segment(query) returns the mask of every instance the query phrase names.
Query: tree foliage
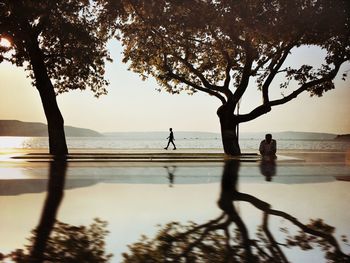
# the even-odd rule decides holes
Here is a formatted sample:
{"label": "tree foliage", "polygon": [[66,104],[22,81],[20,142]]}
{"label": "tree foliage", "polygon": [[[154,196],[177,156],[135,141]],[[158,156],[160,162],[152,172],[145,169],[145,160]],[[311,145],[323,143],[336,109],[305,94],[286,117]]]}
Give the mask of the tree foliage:
{"label": "tree foliage", "polygon": [[[302,92],[306,91],[313,95],[321,96],[324,92],[334,88],[333,80],[342,64],[350,58],[350,8],[346,0],[333,1],[325,0],[299,0],[295,1],[283,0],[271,0],[218,1],[208,0],[180,1],[165,0],[149,1],[128,0],[124,5],[127,15],[119,19],[120,36],[124,47],[124,62],[129,63],[130,69],[144,77],[154,76],[163,89],[172,93],[186,91],[190,93],[201,91],[216,97],[225,105],[230,103],[230,108],[234,109],[252,80],[256,81],[256,87],[262,92],[263,103],[251,111],[238,117],[237,122],[249,121],[269,111],[271,107],[288,102]],[[282,66],[291,51],[304,45],[320,47],[326,54],[324,63],[319,67],[305,64],[297,68]],[[269,94],[272,82],[280,73],[287,80],[281,82],[279,86],[291,88],[290,93],[279,99],[270,101]],[[294,84],[297,85],[289,85],[289,80],[294,80]]]}
{"label": "tree foliage", "polygon": [[[151,76],[157,80],[160,86],[159,90],[163,89],[171,93],[179,93],[183,91],[192,94],[199,91],[206,93],[219,99],[222,105],[218,108],[217,113],[220,120],[222,138],[225,154],[237,155],[241,153],[238,141],[237,124],[250,121],[270,111],[272,107],[284,104],[294,99],[302,92],[307,92],[312,96],[321,96],[327,91],[334,88],[333,82],[342,64],[350,59],[350,6],[347,0],[332,1],[328,0],[274,0],[270,1],[260,0],[244,0],[240,1],[224,0],[195,0],[191,1],[179,0],[120,0],[125,12],[119,13],[117,26],[120,38],[124,47],[124,62],[128,63],[130,70],[136,72],[144,79]],[[321,66],[305,64],[293,67],[285,63],[290,54],[299,48],[305,46],[312,46],[323,50],[325,57]],[[243,113],[235,112],[243,96],[253,84],[262,98],[261,104],[253,105]],[[274,98],[271,94],[271,89],[285,88],[281,97]]]}
{"label": "tree foliage", "polygon": [[68,1],[56,0],[42,0],[38,1],[28,0],[0,0],[0,38],[8,39],[12,44],[10,49],[0,49],[0,61],[6,60],[18,66],[24,66],[32,80],[32,84],[36,87],[39,93],[47,121],[49,138],[49,150],[51,154],[63,157],[67,155],[68,151],[64,130],[64,120],[57,104],[56,94],[72,90],[90,88],[96,96],[107,93],[106,88],[108,81],[104,78],[105,66],[105,60],[111,60],[107,48],[107,42],[113,35],[113,26],[109,24],[110,20],[102,19],[104,0],[72,0]]}
{"label": "tree foliage", "polygon": [[0,49],[0,57],[18,66],[24,66],[35,85],[36,80],[33,71],[28,46],[34,42],[38,43],[48,75],[52,82],[57,93],[78,89],[83,90],[89,88],[98,96],[107,92],[105,87],[109,83],[104,77],[106,60],[111,60],[106,46],[107,42],[113,35],[112,27],[106,21],[101,19],[102,7],[102,1],[76,0],[67,1],[57,0],[42,0],[38,1],[26,0],[15,1],[7,0],[0,0],[0,37],[8,39],[12,44],[10,49]]}

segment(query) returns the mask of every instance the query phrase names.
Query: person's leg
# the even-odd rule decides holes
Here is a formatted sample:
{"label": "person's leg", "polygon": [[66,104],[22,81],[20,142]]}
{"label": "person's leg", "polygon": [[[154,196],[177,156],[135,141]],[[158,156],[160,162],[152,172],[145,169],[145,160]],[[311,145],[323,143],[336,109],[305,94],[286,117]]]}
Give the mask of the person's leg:
{"label": "person's leg", "polygon": [[169,139],[167,146],[163,149],[166,149],[167,150],[169,146],[170,142],[170,141]]}
{"label": "person's leg", "polygon": [[174,148],[175,151],[176,147],[173,141],[170,142],[173,144]]}

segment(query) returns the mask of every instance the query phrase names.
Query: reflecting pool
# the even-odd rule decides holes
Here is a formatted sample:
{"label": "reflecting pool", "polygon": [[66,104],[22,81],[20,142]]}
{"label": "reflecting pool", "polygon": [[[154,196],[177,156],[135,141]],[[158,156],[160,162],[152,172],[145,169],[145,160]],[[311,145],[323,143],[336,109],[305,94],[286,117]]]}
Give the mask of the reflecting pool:
{"label": "reflecting pool", "polygon": [[224,162],[200,163],[134,163],[122,164],[85,162],[81,163],[54,160],[27,164],[1,163],[0,192],[0,244],[1,262],[93,262],[350,262],[350,247],[347,239],[350,235],[349,219],[350,185],[350,167],[344,162],[310,162],[296,161],[267,163],[230,160]]}

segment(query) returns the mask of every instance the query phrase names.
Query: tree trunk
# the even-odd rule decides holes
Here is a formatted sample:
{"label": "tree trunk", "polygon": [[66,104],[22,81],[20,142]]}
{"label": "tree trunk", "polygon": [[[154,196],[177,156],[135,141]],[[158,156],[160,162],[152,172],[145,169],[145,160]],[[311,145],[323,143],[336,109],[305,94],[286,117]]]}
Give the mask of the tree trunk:
{"label": "tree trunk", "polygon": [[65,135],[64,128],[64,121],[58,106],[56,99],[56,95],[51,81],[48,75],[46,67],[44,61],[42,52],[36,39],[30,39],[27,43],[27,48],[35,78],[35,83],[40,95],[45,114],[47,120],[49,141],[49,150],[50,154],[57,156],[65,156],[68,152]]}
{"label": "tree trunk", "polygon": [[222,106],[218,111],[217,113],[219,117],[220,121],[221,129],[221,134],[223,146],[225,154],[236,156],[241,154],[240,146],[239,146],[237,130],[237,125],[239,124],[234,118],[233,112],[231,112],[226,109]]}

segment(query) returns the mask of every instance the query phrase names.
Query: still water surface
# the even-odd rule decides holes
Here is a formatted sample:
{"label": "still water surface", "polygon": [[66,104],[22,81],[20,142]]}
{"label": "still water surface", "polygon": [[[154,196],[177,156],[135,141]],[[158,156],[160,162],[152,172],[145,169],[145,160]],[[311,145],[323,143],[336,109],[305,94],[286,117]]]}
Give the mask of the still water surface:
{"label": "still water surface", "polygon": [[[8,176],[0,181],[0,253],[6,254],[30,244],[34,246],[27,254],[40,254],[40,249],[47,244],[48,230],[52,234],[65,232],[71,238],[76,237],[75,242],[61,242],[57,239],[50,241],[51,247],[71,251],[80,241],[88,250],[101,249],[106,253],[114,254],[109,262],[142,262],[148,254],[153,256],[153,262],[163,262],[165,253],[169,262],[183,262],[185,257],[197,258],[197,262],[230,262],[224,258],[234,258],[239,262],[257,262],[274,259],[278,262],[325,262],[329,256],[329,262],[349,262],[350,247],[342,241],[342,235],[350,236],[350,211],[348,207],[350,200],[350,167],[344,164],[324,164],[282,163],[277,166],[269,164],[229,162],[222,164],[183,165],[132,167],[79,167],[61,162],[29,167],[4,167]],[[94,222],[95,217],[108,223],[105,229],[110,232],[104,235],[102,229],[94,228],[101,236],[95,235],[95,241],[102,237],[106,242],[105,246],[89,247],[84,241],[84,235],[91,236],[85,228],[76,228],[80,226],[87,227]],[[146,235],[151,241],[144,240],[130,250],[127,246],[139,241],[142,235]],[[38,226],[38,234],[35,239],[28,241],[31,231]],[[53,228],[55,220],[66,223],[61,229]],[[17,180],[10,180],[11,173],[16,174]],[[141,260],[135,261],[136,252]],[[128,253],[128,257],[121,254]]]}

